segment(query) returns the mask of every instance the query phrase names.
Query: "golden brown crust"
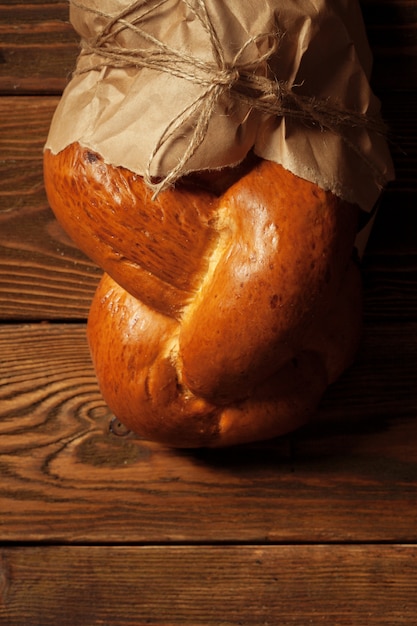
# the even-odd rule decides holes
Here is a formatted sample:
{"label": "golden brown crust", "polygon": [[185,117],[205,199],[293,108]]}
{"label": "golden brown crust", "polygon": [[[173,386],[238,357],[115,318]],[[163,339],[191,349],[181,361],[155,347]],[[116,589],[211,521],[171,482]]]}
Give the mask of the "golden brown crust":
{"label": "golden brown crust", "polygon": [[212,193],[207,189],[213,182],[211,175],[199,179],[200,188],[191,179],[153,201],[141,178],[126,170],[105,164],[101,158],[74,144],[57,155],[45,152],[45,183],[52,209],[77,244],[106,271],[93,302],[88,327],[91,352],[104,398],[121,421],[144,437],[177,446],[222,446],[279,436],[305,422],[314,410],[327,386],[351,363],[360,335],[360,276],[351,258],[356,231],[357,209],[271,162],[255,160],[234,171],[216,175]]}
{"label": "golden brown crust", "polygon": [[175,365],[175,338],[178,332],[178,322],[151,309],[130,295],[105,274],[99,286],[90,310],[88,326],[88,335],[93,361],[102,392],[110,408],[126,426],[148,439],[185,447],[207,445],[217,434],[216,407],[207,402],[192,395],[183,393]]}
{"label": "golden brown crust", "polygon": [[226,405],[210,402],[192,393],[182,381],[180,360],[178,359],[176,339],[179,323],[150,309],[131,296],[108,276],[104,275],[92,304],[88,326],[88,334],[93,360],[102,392],[109,406],[124,424],[145,438],[180,447],[213,447],[233,445],[278,436],[306,422],[316,407],[327,385],[327,375],[320,355],[307,350],[284,365],[276,375],[258,385],[249,398]]}
{"label": "golden brown crust", "polygon": [[219,243],[215,252],[215,264],[183,316],[180,338],[180,350],[186,382],[196,393],[209,397],[223,395],[225,400],[249,392],[251,387],[274,373],[285,362],[300,351],[315,331],[316,322],[322,320],[335,298],[351,255],[356,229],[355,209],[309,182],[300,179],[276,164],[263,160],[246,176],[230,187],[220,200]]}
{"label": "golden brown crust", "polygon": [[66,231],[83,251],[131,293],[157,310],[177,316],[190,299],[201,279],[207,257],[215,241],[216,233],[210,223],[216,209],[217,199],[206,191],[184,187],[166,192],[154,201],[142,178],[128,170],[106,164],[101,157],[77,144],[72,144],[56,155],[46,150],[44,156],[44,169],[45,187],[51,207]]}
{"label": "golden brown crust", "polygon": [[130,295],[105,274],[99,286],[91,307],[88,325],[88,336],[93,360],[102,392],[111,409],[125,425],[143,437],[173,446],[184,447],[217,447],[235,445],[282,435],[305,423],[312,417],[329,382],[329,376],[338,376],[350,363],[356,350],[358,339],[359,309],[348,309],[345,305],[358,297],[358,269],[352,264],[349,271],[349,280],[341,290],[340,297],[328,317],[322,320],[321,332],[314,336],[319,344],[308,346],[287,362],[273,375],[254,387],[248,398],[232,401],[228,404],[211,402],[191,392],[183,379],[181,361],[178,356],[178,334],[180,324],[175,320],[152,310]]}

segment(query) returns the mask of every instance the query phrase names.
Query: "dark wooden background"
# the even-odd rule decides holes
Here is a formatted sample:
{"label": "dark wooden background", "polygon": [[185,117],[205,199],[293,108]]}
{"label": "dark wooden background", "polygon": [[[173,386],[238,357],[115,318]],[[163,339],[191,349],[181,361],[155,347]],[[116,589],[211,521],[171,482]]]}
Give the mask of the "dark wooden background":
{"label": "dark wooden background", "polygon": [[355,365],[327,393],[315,422],[286,438],[227,451],[176,451],[108,431],[111,417],[98,391],[85,340],[85,320],[100,271],[77,250],[57,224],[47,204],[42,179],[42,149],[53,112],[77,54],[77,40],[68,21],[68,2],[0,0],[0,622],[2,626],[185,624],[192,625],[387,625],[417,624],[417,234],[415,224],[417,177],[417,0],[363,0],[362,7],[375,60],[373,83],[392,131],[397,180],[388,187],[363,261],[365,320],[363,343]]}

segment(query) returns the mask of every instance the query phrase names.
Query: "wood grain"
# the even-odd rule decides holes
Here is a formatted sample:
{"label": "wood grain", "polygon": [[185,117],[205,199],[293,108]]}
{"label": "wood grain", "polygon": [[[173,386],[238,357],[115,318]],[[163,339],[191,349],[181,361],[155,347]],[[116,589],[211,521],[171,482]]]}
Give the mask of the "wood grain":
{"label": "wood grain", "polygon": [[384,195],[363,263],[365,310],[364,340],[356,363],[328,392],[313,423],[290,436],[266,443],[222,451],[179,451],[142,441],[118,427],[101,398],[89,356],[84,321],[101,271],[79,252],[57,224],[47,204],[42,181],[42,151],[52,115],[76,58],[79,42],[68,20],[68,2],[55,0],[0,0],[0,320],[0,567],[0,624],[6,626],[91,626],[95,624],[140,625],[320,625],[345,626],[415,624],[417,576],[417,258],[416,204],[417,4],[414,0],[363,0],[361,4],[374,57],[373,86],[382,100],[384,116],[390,127],[397,177]]}
{"label": "wood grain", "polygon": [[42,162],[42,153],[52,115],[58,100],[54,98],[4,97],[0,99],[0,149],[2,157],[0,161],[0,319],[78,319],[87,316],[92,295],[102,272],[80,252],[57,223],[48,205],[43,183]]}
{"label": "wood grain", "polygon": [[[40,0],[22,3],[18,0],[9,0],[6,4],[0,4],[0,36],[2,40],[0,70],[0,93],[7,94],[58,94],[62,92],[74,67],[78,51],[79,39],[69,22],[68,3],[57,0],[44,2]],[[388,89],[417,89],[417,72],[415,60],[417,52],[417,26],[415,3],[409,0],[362,0],[361,5],[370,43],[374,57],[373,86],[377,92]]]}
{"label": "wood grain", "polygon": [[[0,2],[0,38],[2,42],[0,56],[0,94],[57,94],[61,93],[75,64],[78,51],[78,37],[69,22],[68,3],[57,0],[34,0],[23,3],[19,0],[10,0],[5,4]],[[361,5],[370,43],[374,56],[373,86],[378,91],[385,89],[417,89],[417,25],[415,2],[408,0],[362,0]]]}
{"label": "wood grain", "polygon": [[21,549],[6,548],[1,551],[0,571],[3,581],[0,603],[0,620],[3,626],[32,626],[80,626],[104,624],[130,625],[251,626],[267,625],[296,626],[327,624],[334,626],[372,626],[414,624],[417,607],[417,548],[413,546],[318,546],[305,546],[160,548],[138,547],[36,547]]}
{"label": "wood grain", "polygon": [[122,438],[109,432],[110,415],[101,399],[90,362],[83,324],[7,325],[0,328],[0,526],[2,540],[56,542],[111,543],[270,542],[417,541],[417,466],[416,323],[393,326],[383,325],[369,329],[358,362],[328,393],[315,423],[291,436],[268,443],[221,451],[177,451],[143,441],[129,435]]}
{"label": "wood grain", "polygon": [[408,0],[361,0],[360,4],[374,61],[372,77],[372,84],[377,93],[381,90],[411,90],[417,88],[417,14],[415,2]]}
{"label": "wood grain", "polygon": [[38,0],[23,3],[19,0],[8,0],[6,4],[0,2],[0,37],[1,41],[0,60],[0,93],[7,94],[43,94],[61,93],[67,83],[78,53],[78,37],[69,21],[69,13],[68,2],[50,0],[45,2]]}

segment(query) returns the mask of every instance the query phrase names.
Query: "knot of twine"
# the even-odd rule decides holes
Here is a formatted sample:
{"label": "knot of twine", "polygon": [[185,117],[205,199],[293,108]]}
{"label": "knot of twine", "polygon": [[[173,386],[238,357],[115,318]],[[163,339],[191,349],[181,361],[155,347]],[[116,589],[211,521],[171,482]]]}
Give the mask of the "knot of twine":
{"label": "knot of twine", "polygon": [[[170,0],[137,0],[114,16],[87,6],[77,0],[71,0],[73,5],[106,20],[105,25],[94,39],[82,41],[82,55],[97,55],[101,60],[84,69],[77,69],[74,74],[80,74],[109,67],[118,68],[145,68],[163,72],[195,84],[202,88],[199,95],[170,121],[156,143],[149,159],[144,176],[145,183],[154,191],[153,198],[173,184],[186,173],[186,166],[206,137],[209,125],[218,103],[224,97],[247,105],[248,115],[253,109],[271,116],[287,116],[338,134],[374,173],[375,178],[383,184],[382,176],[375,166],[348,137],[348,129],[358,127],[385,135],[387,130],[383,121],[360,112],[342,109],[328,99],[319,99],[295,93],[286,82],[257,73],[259,69],[266,73],[267,61],[277,51],[282,34],[278,31],[260,34],[250,37],[243,45],[230,63],[226,62],[224,51],[208,11],[204,0],[182,0],[198,20],[207,34],[213,55],[213,62],[205,61],[173,48],[155,37],[144,29],[142,25],[151,13],[160,8]],[[190,122],[192,126],[191,135],[183,154],[176,165],[158,183],[153,180],[150,172],[153,161],[169,140]],[[147,43],[146,47],[124,48],[115,39],[126,28]],[[267,43],[267,51],[249,62],[244,62],[242,58],[248,47],[262,42]]]}

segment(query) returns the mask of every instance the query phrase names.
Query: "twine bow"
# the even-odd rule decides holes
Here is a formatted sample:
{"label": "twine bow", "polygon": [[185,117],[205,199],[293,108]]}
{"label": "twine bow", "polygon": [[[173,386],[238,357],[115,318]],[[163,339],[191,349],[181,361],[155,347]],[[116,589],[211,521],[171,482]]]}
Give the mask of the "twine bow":
{"label": "twine bow", "polygon": [[[173,48],[146,31],[143,25],[149,15],[162,7],[170,0],[137,0],[114,16],[86,6],[76,0],[72,0],[72,5],[106,19],[105,25],[95,38],[82,42],[82,55],[99,55],[100,61],[84,69],[75,70],[76,75],[107,67],[122,68],[146,68],[169,74],[201,86],[201,93],[168,124],[154,147],[149,159],[144,176],[145,181],[154,193],[154,198],[162,191],[175,183],[186,171],[186,165],[203,142],[219,101],[226,96],[231,101],[237,101],[247,106],[248,114],[253,109],[271,116],[288,116],[340,135],[350,148],[362,158],[374,173],[375,177],[381,179],[381,174],[376,168],[348,137],[347,130],[353,127],[358,127],[386,135],[386,126],[380,118],[372,118],[360,112],[342,109],[332,102],[296,94],[286,82],[267,76],[267,62],[278,48],[282,34],[278,31],[260,34],[250,37],[238,51],[230,64],[226,61],[224,51],[208,11],[204,0],[182,0],[198,20],[208,36],[213,58],[212,62],[205,61]],[[157,155],[174,135],[180,132],[183,127],[191,122],[193,128],[185,151],[173,169],[157,182],[151,179],[151,166]],[[148,44],[142,48],[123,48],[117,41],[117,36],[127,28]],[[248,46],[265,43],[267,51],[248,63],[242,60]]]}

